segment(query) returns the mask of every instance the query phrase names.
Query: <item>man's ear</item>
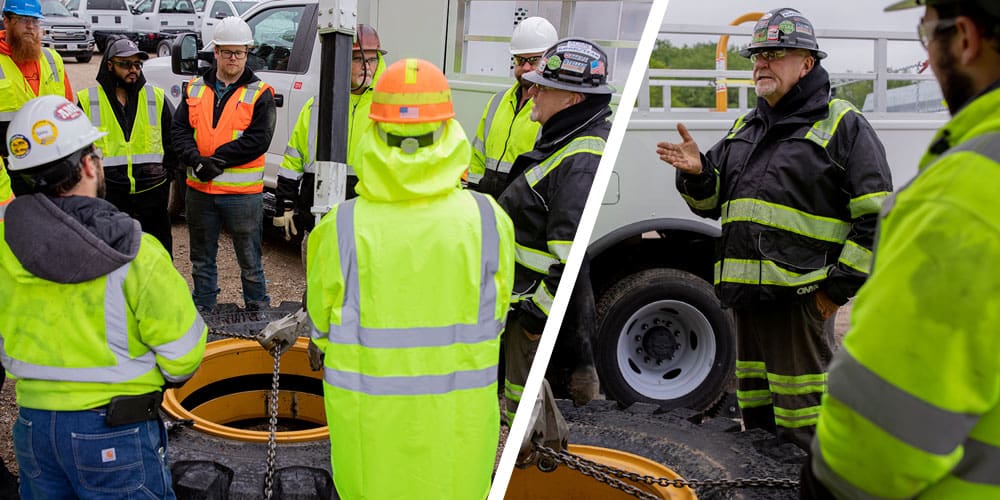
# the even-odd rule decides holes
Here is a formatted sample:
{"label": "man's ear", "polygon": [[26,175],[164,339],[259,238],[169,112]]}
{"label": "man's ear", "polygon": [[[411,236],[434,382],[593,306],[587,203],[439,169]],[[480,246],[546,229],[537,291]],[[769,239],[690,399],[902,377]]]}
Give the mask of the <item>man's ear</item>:
{"label": "man's ear", "polygon": [[983,49],[982,45],[983,43],[982,34],[979,29],[971,19],[966,16],[958,16],[956,20],[957,37],[959,41],[960,61],[963,65],[970,65],[980,54]]}
{"label": "man's ear", "polygon": [[810,54],[807,57],[803,58],[803,68],[800,74],[800,78],[808,74],[814,68],[816,61],[816,57]]}

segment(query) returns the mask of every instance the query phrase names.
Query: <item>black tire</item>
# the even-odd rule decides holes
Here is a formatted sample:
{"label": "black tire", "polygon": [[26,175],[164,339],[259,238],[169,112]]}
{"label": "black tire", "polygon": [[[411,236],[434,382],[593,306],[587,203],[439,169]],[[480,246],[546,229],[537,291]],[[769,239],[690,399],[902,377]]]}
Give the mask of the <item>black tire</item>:
{"label": "black tire", "polygon": [[645,270],[625,277],[604,292],[597,303],[598,335],[595,352],[596,365],[606,396],[625,406],[638,402],[657,404],[661,409],[690,408],[699,411],[709,408],[721,398],[734,371],[735,347],[734,329],[730,315],[722,309],[709,283],[690,273],[674,269],[657,268]]}
{"label": "black tire", "polygon": [[92,52],[89,54],[76,56],[76,58],[77,62],[82,63],[88,63],[92,60],[93,56]]}
{"label": "black tire", "polygon": [[161,40],[156,47],[156,53],[157,57],[171,57],[172,44],[172,40]]}

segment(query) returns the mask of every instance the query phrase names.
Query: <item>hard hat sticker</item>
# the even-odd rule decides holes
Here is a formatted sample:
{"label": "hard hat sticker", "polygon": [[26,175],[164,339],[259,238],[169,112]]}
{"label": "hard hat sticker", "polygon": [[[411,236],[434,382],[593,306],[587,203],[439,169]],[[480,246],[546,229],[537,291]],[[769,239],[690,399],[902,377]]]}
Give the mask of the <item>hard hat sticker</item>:
{"label": "hard hat sticker", "polygon": [[795,23],[795,27],[798,32],[810,35],[813,35],[813,31],[809,24],[801,23]]}
{"label": "hard hat sticker", "polygon": [[582,74],[586,71],[587,65],[583,62],[567,59],[562,61],[561,68],[563,70],[575,73]]}
{"label": "hard hat sticker", "polygon": [[779,24],[779,28],[782,33],[789,34],[793,33],[795,30],[795,25],[790,21],[784,21]]}
{"label": "hard hat sticker", "polygon": [[562,63],[562,59],[558,56],[554,55],[548,58],[546,62],[546,67],[550,70],[555,70],[559,69]]}
{"label": "hard hat sticker", "polygon": [[778,26],[772,26],[768,28],[767,41],[774,41],[779,40],[780,34],[780,30]]}
{"label": "hard hat sticker", "polygon": [[579,53],[595,59],[601,56],[588,44],[583,42],[572,40],[570,40],[559,44],[556,48],[556,52],[568,52],[570,51]]}
{"label": "hard hat sticker", "polygon": [[24,135],[18,134],[11,137],[8,146],[8,151],[18,159],[24,158],[30,151],[31,145],[27,138]]}
{"label": "hard hat sticker", "polygon": [[591,75],[605,75],[606,70],[604,62],[595,60],[591,62]]}
{"label": "hard hat sticker", "polygon": [[82,112],[79,107],[67,102],[58,106],[55,110],[53,114],[56,119],[62,121],[68,121],[73,120],[81,116]]}
{"label": "hard hat sticker", "polygon": [[404,119],[419,119],[419,108],[415,107],[408,107],[404,106],[399,108],[399,118]]}
{"label": "hard hat sticker", "polygon": [[570,52],[564,54],[565,59],[572,59],[577,61],[586,62],[592,59],[584,55]]}
{"label": "hard hat sticker", "polygon": [[54,142],[58,136],[58,130],[52,122],[46,120],[42,120],[35,123],[32,127],[32,136],[35,141],[41,145],[48,145]]}
{"label": "hard hat sticker", "polygon": [[767,38],[767,27],[765,26],[755,31],[752,41],[754,43],[764,42]]}

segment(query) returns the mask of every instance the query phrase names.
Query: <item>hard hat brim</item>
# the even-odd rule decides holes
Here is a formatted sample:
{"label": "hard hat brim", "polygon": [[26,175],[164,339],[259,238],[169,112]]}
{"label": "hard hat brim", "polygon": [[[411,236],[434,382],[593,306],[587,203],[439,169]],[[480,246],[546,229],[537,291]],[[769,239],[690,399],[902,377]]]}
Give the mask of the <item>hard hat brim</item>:
{"label": "hard hat brim", "polygon": [[519,49],[518,50],[510,49],[510,54],[513,56],[517,56],[527,54],[542,54],[550,47],[543,47],[539,48]]}
{"label": "hard hat brim", "polygon": [[884,12],[896,11],[914,8],[922,6],[921,0],[903,0],[892,4],[884,8]]}
{"label": "hard hat brim", "polygon": [[613,94],[612,88],[605,84],[594,87],[587,87],[574,85],[556,80],[547,79],[537,72],[532,71],[523,75],[522,78],[533,83],[561,90],[589,94]]}

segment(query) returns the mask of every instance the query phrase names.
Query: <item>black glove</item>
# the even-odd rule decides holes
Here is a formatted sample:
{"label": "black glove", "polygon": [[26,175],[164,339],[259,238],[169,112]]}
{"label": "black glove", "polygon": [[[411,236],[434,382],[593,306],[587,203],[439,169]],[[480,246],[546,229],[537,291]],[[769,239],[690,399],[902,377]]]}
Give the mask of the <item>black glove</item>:
{"label": "black glove", "polygon": [[218,161],[210,157],[199,157],[198,164],[194,166],[193,170],[197,178],[203,182],[208,182],[222,174],[225,171],[218,165]]}

